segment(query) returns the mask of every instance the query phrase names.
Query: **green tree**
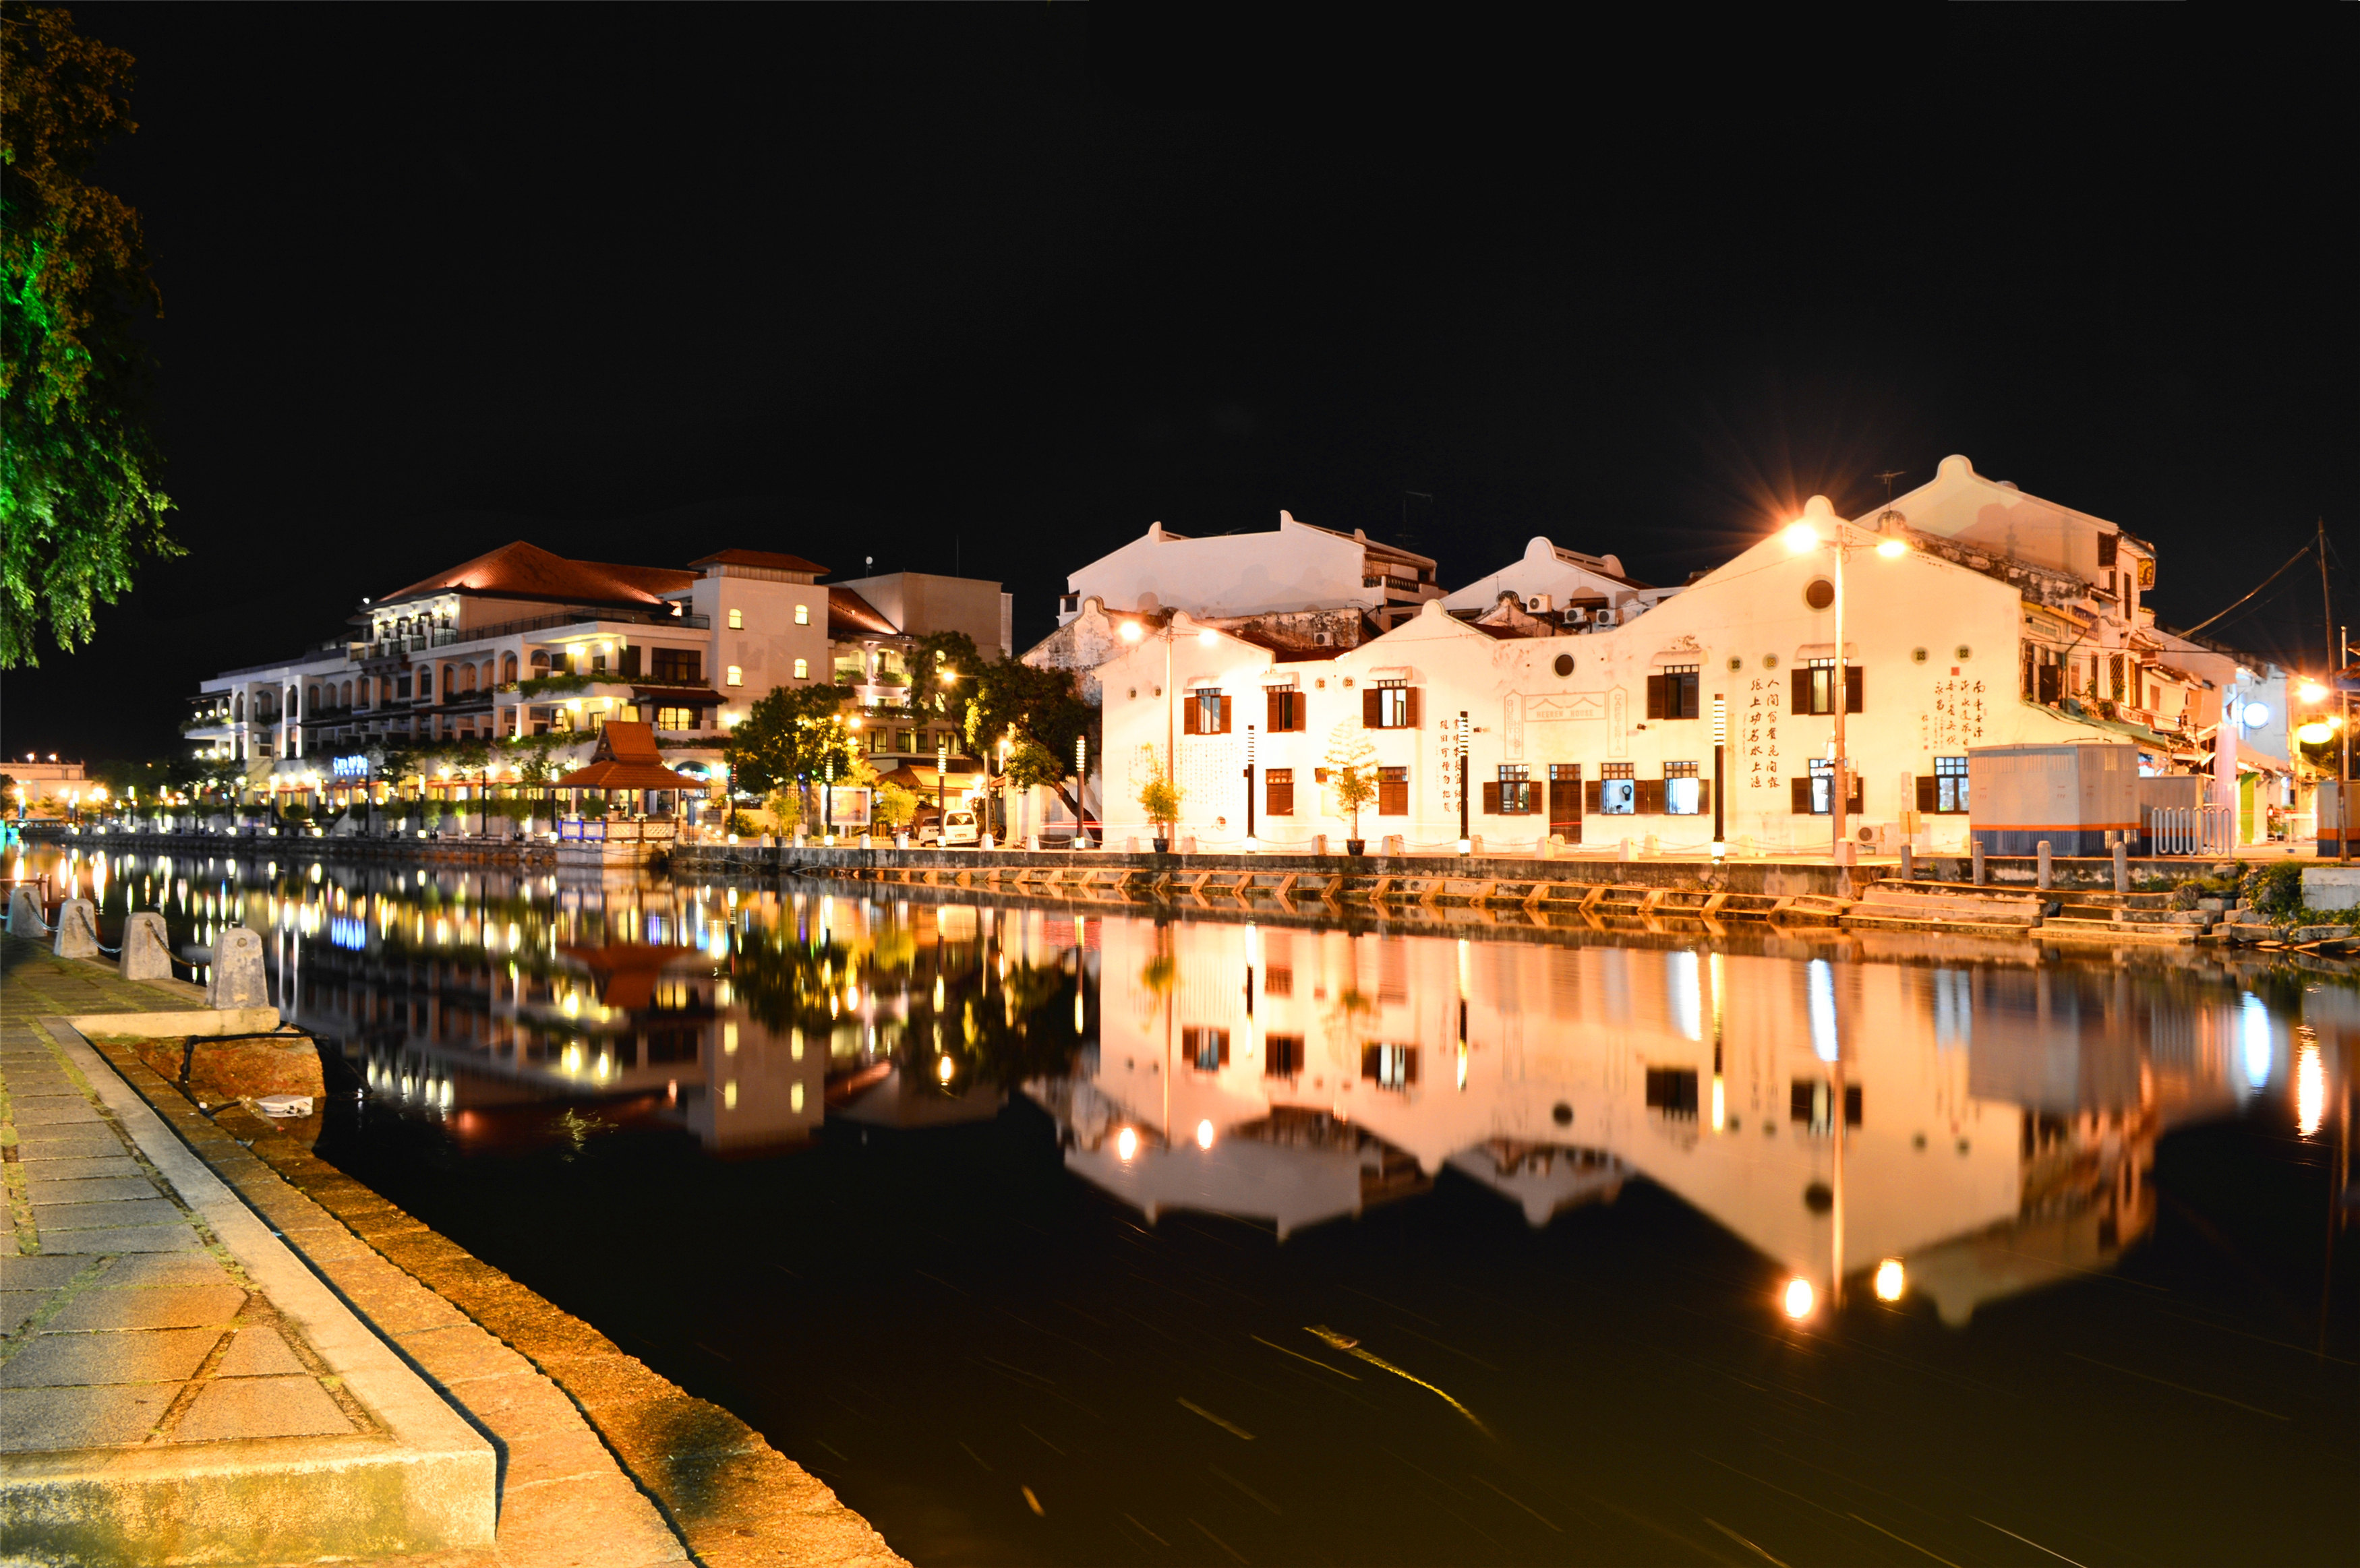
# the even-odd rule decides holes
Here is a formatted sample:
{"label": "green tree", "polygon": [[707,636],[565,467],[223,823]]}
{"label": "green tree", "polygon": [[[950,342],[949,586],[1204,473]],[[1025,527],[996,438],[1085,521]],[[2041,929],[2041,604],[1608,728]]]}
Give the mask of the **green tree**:
{"label": "green tree", "polygon": [[1327,757],[1330,783],[1338,807],[1352,816],[1352,840],[1360,840],[1360,812],[1377,797],[1377,756],[1362,727],[1352,720],[1340,721],[1331,733]]}
{"label": "green tree", "polygon": [[1151,823],[1163,828],[1164,832],[1157,836],[1167,838],[1172,837],[1181,808],[1182,790],[1168,776],[1158,761],[1149,779],[1142,787],[1138,795],[1139,804]]}
{"label": "green tree", "polygon": [[964,717],[968,700],[973,696],[977,673],[985,668],[985,661],[970,637],[960,632],[937,632],[919,639],[911,659],[911,703],[917,712],[953,721],[964,731]]}
{"label": "green tree", "polygon": [[753,704],[748,717],[734,729],[724,753],[738,788],[759,792],[794,782],[799,777],[816,779],[825,774],[829,758],[835,758],[837,782],[847,782],[863,756],[840,710],[850,695],[848,689],[818,684],[798,688],[777,687]]}
{"label": "green tree", "polygon": [[137,211],[85,177],[107,141],[137,129],[127,114],[133,60],[127,53],[77,34],[66,9],[16,6],[0,15],[0,670],[36,665],[43,620],[60,650],[70,651],[93,636],[93,603],[114,604],[130,586],[138,558],[182,554],[164,528],[170,503],[158,485],[160,460],[145,419],[150,362],[134,330],[142,317],[161,314]]}

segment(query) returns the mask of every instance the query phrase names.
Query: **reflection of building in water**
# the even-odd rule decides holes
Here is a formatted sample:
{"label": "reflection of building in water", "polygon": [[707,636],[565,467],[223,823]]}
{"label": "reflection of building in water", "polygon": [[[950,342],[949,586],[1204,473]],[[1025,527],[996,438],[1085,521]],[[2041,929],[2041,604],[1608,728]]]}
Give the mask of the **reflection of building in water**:
{"label": "reflection of building in water", "polygon": [[2144,1043],[2158,1032],[2149,996],[2117,976],[2074,970],[1938,967],[1610,946],[1565,947],[1223,925],[1110,921],[1104,931],[1100,1040],[1075,1084],[1033,1090],[1068,1128],[1072,1169],[1146,1212],[1191,1206],[1273,1221],[1283,1233],[1363,1208],[1409,1172],[1423,1181],[1448,1164],[1514,1201],[1536,1225],[1573,1204],[1611,1200],[1633,1173],[1656,1181],[1783,1265],[1824,1283],[1830,1271],[1837,1216],[1833,1124],[1846,1123],[1841,1212],[1846,1274],[2005,1229],[2005,1244],[1944,1252],[1936,1299],[1957,1317],[2020,1278],[1986,1261],[2030,1250],[2080,1269],[2101,1266],[2152,1221],[2145,1174],[2163,1123],[2229,1105],[2226,1069],[2236,1020],[2224,1008],[2188,1010],[2168,1061]]}

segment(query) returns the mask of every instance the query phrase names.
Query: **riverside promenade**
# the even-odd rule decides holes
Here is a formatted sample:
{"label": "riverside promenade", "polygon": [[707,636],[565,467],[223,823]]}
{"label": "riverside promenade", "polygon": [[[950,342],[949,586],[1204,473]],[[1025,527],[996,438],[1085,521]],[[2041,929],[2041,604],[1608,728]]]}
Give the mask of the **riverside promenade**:
{"label": "riverside promenade", "polygon": [[0,936],[0,1153],[4,1153],[11,1233],[0,1264],[0,1561],[283,1563],[323,1558],[471,1568],[534,1564],[892,1564],[901,1560],[830,1491],[724,1410],[686,1395],[590,1328],[458,1248],[311,1155],[306,1140],[237,1102],[202,1109],[104,1028],[105,1015],[206,1014],[192,985],[124,982],[110,964],[54,958],[34,942]]}

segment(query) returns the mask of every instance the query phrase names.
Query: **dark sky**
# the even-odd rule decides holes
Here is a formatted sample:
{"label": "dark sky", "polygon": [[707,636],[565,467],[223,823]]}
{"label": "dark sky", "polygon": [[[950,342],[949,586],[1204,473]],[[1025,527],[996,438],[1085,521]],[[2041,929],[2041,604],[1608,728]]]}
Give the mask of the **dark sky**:
{"label": "dark sky", "polygon": [[[1016,594],[1020,647],[1047,629],[1065,572],[1160,519],[1184,532],[1272,527],[1277,511],[1393,538],[1409,522],[1453,583],[1499,566],[1537,531],[1662,582],[1715,563],[1815,491],[1873,508],[1885,468],[1920,482],[1946,452],[2157,541],[2162,615],[2185,625],[2227,604],[2300,545],[2319,517],[2358,561],[2354,213],[2350,9],[2246,23],[2186,12],[1953,7],[1742,37],[1699,12],[1653,37],[1595,7],[1585,30],[1277,38],[1253,25],[1181,34],[1084,7],[82,6],[80,26],[138,56],[137,135],[108,158],[104,176],[142,210],[169,315],[157,327],[160,435],[187,560],[153,567],[88,650],[7,678],[4,746],[98,756],[166,753],[200,677],[334,637],[355,603],[516,537],[587,557],[672,565],[728,545],[1000,577]],[[2320,661],[2319,576],[2300,568],[2223,633]]]}

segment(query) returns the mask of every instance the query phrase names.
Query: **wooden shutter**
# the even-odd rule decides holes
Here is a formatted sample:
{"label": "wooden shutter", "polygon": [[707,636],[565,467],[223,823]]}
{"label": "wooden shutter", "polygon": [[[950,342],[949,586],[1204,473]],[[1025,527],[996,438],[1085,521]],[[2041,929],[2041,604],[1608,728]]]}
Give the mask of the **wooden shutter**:
{"label": "wooden shutter", "polygon": [[1228,734],[1232,732],[1232,712],[1233,697],[1224,694],[1219,699],[1219,713],[1218,728],[1216,733]]}
{"label": "wooden shutter", "polygon": [[1864,696],[1863,670],[1861,667],[1846,666],[1844,670],[1846,687],[1846,714],[1862,713]]}
{"label": "wooden shutter", "polygon": [[1294,809],[1294,788],[1292,769],[1272,769],[1268,778],[1266,796],[1268,814],[1274,816],[1292,815]]}
{"label": "wooden shutter", "polygon": [[2101,533],[2097,539],[2097,565],[2102,570],[2114,567],[2116,563],[2119,536],[2112,533]]}
{"label": "wooden shutter", "polygon": [[640,678],[642,648],[636,645],[629,645],[621,649],[620,674],[626,681],[636,681]]}
{"label": "wooden shutter", "polygon": [[1414,1084],[1417,1082],[1419,1050],[1415,1047],[1406,1047],[1403,1051],[1404,1061],[1403,1080],[1405,1084]]}
{"label": "wooden shutter", "polygon": [[1368,1045],[1363,1047],[1360,1076],[1364,1079],[1373,1081],[1379,1076],[1381,1062],[1381,1048],[1374,1045]]}
{"label": "wooden shutter", "polygon": [[1404,691],[1406,702],[1406,726],[1414,728],[1420,726],[1420,695],[1416,688],[1409,688]]}
{"label": "wooden shutter", "polygon": [[1547,786],[1548,813],[1552,822],[1578,820],[1581,814],[1581,787],[1579,781],[1551,779]]}
{"label": "wooden shutter", "polygon": [[2055,664],[2043,664],[2037,667],[2037,701],[2042,704],[2054,705],[2062,699],[2062,667]]}
{"label": "wooden shutter", "polygon": [[1666,718],[1666,678],[1661,674],[1651,674],[1646,679],[1646,717],[1651,720]]}
{"label": "wooden shutter", "polygon": [[1700,779],[1699,783],[1698,797],[1698,808],[1700,814],[1710,814],[1712,809],[1712,784],[1710,780]]}
{"label": "wooden shutter", "polygon": [[1700,675],[1691,674],[1683,678],[1681,684],[1679,711],[1676,716],[1684,719],[1693,720],[1700,717]]}
{"label": "wooden shutter", "polygon": [[1850,786],[1847,811],[1853,815],[1861,815],[1864,810],[1864,781],[1858,769],[1851,771],[1849,781]]}
{"label": "wooden shutter", "polygon": [[1500,785],[1495,781],[1484,782],[1481,787],[1481,811],[1487,815],[1501,815],[1501,795]]}
{"label": "wooden shutter", "polygon": [[1583,814],[1600,814],[1601,811],[1602,780],[1589,780],[1581,784],[1583,809]]}
{"label": "wooden shutter", "polygon": [[1193,735],[1200,733],[1199,717],[1201,709],[1199,702],[1192,693],[1183,700],[1183,734]]}
{"label": "wooden shutter", "polygon": [[1807,776],[1790,779],[1790,811],[1794,814],[1809,814],[1811,811],[1811,789],[1810,780]]}
{"label": "wooden shutter", "polygon": [[1921,812],[1932,812],[1938,810],[1938,781],[1935,776],[1917,776],[1915,779],[1915,809]]}
{"label": "wooden shutter", "polygon": [[1381,721],[1379,691],[1372,687],[1362,689],[1361,697],[1362,724],[1366,727],[1377,727]]}
{"label": "wooden shutter", "polygon": [[1666,800],[1665,781],[1661,779],[1644,779],[1636,781],[1634,808],[1640,814],[1663,814]]}
{"label": "wooden shutter", "polygon": [[1790,712],[1795,714],[1808,714],[1813,712],[1812,673],[1808,667],[1797,667],[1791,671],[1791,689]]}

